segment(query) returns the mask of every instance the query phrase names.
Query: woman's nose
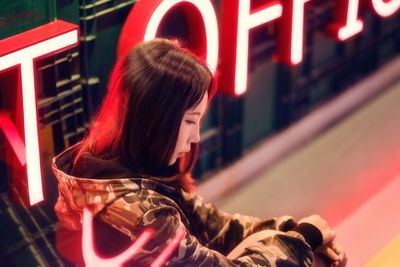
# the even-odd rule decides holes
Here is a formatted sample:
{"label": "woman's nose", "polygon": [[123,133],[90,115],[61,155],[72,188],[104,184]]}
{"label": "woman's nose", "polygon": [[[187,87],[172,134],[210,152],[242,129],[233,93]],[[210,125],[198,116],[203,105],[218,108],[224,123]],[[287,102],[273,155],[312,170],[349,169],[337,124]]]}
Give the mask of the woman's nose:
{"label": "woman's nose", "polygon": [[196,143],[200,142],[200,129],[198,129],[192,134],[191,143]]}

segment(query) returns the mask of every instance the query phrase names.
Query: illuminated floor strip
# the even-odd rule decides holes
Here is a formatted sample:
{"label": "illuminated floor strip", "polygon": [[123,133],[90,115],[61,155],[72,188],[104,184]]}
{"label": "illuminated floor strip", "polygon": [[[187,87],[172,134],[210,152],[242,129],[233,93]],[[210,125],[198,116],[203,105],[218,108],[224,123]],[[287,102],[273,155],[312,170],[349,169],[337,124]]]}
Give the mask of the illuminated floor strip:
{"label": "illuminated floor strip", "polygon": [[400,253],[399,255],[400,247],[400,234],[399,234],[387,245],[371,260],[367,263],[366,267],[398,267],[398,266],[400,262]]}
{"label": "illuminated floor strip", "polygon": [[[342,222],[336,228],[338,240],[345,248],[349,256],[348,266],[388,267],[393,266],[400,266],[400,214],[399,210],[400,198],[400,174],[361,207]],[[391,258],[387,258],[388,254]]]}

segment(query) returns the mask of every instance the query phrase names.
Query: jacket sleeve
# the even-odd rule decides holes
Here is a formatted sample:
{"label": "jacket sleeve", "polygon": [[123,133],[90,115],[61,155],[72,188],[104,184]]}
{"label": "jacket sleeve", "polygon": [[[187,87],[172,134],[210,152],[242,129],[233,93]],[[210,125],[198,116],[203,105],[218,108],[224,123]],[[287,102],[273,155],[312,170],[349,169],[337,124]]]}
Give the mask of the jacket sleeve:
{"label": "jacket sleeve", "polygon": [[[311,249],[301,236],[302,235],[292,232],[285,233],[277,231],[261,240],[259,240],[249,243],[237,257],[228,259],[225,255],[200,243],[198,239],[189,232],[182,222],[178,211],[173,207],[161,206],[145,211],[139,216],[137,216],[137,204],[133,203],[125,203],[122,209],[115,209],[106,216],[102,216],[102,220],[129,237],[134,242],[146,228],[154,231],[149,240],[139,252],[133,256],[127,264],[129,266],[149,266],[162,253],[177,234],[183,232],[183,236],[180,241],[178,246],[165,262],[165,266],[266,266],[311,266],[313,257]],[[130,217],[129,210],[136,212],[136,216]]]}
{"label": "jacket sleeve", "polygon": [[298,224],[289,216],[283,216],[279,218],[271,218],[262,220],[256,217],[237,214],[230,214],[223,212],[216,208],[213,204],[206,201],[200,196],[195,193],[183,193],[191,214],[191,217],[197,219],[193,220],[196,224],[197,228],[202,235],[202,239],[207,241],[207,246],[216,250],[226,255],[244,239],[249,236],[259,231],[268,229],[271,230],[278,230],[284,232],[291,230]]}

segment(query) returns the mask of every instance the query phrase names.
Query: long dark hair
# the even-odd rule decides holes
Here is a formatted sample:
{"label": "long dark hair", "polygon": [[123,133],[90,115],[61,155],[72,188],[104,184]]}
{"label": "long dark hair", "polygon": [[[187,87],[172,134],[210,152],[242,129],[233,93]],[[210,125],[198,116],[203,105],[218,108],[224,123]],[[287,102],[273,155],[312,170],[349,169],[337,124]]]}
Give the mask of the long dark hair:
{"label": "long dark hair", "polygon": [[[176,162],[172,168],[167,166],[173,154],[179,132],[180,124],[184,115],[187,110],[196,106],[207,92],[209,101],[214,97],[216,87],[214,78],[206,64],[189,51],[181,46],[179,42],[163,39],[155,39],[150,41],[141,43],[133,48],[127,56],[117,61],[111,74],[107,94],[99,110],[93,119],[88,132],[78,149],[74,162],[75,164],[83,153],[90,153],[97,157],[118,159],[138,177],[152,177],[156,179],[172,180],[177,181],[185,190],[190,191],[193,187],[191,173],[195,163],[198,151],[198,144],[192,144],[191,152]],[[171,168],[176,171],[171,172]]]}

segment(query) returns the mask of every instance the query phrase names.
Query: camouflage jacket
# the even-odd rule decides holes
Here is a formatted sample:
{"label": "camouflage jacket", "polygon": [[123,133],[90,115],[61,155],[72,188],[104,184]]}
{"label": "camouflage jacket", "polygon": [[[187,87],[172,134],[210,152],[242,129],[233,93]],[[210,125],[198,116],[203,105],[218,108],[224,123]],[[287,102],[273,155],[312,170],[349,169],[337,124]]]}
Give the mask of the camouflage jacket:
{"label": "camouflage jacket", "polygon": [[[312,266],[313,253],[311,248],[300,233],[291,230],[295,224],[292,219],[286,217],[263,220],[255,217],[224,213],[193,192],[189,193],[179,188],[150,179],[130,178],[111,178],[75,177],[70,174],[71,168],[71,148],[53,159],[53,170],[58,181],[59,197],[55,207],[58,218],[65,227],[72,230],[79,230],[82,226],[82,209],[86,206],[103,225],[108,225],[112,232],[117,233],[132,242],[147,228],[155,229],[150,240],[127,264],[133,266],[149,266],[165,247],[168,242],[180,231],[184,230],[184,235],[177,248],[166,261],[165,266]],[[273,230],[268,236],[260,240],[247,244],[242,253],[233,258],[227,257],[228,253],[247,237],[253,233],[267,229]],[[120,242],[111,239],[118,235],[110,234],[106,239],[105,244]],[[98,167],[100,172],[108,164],[100,164]]]}

